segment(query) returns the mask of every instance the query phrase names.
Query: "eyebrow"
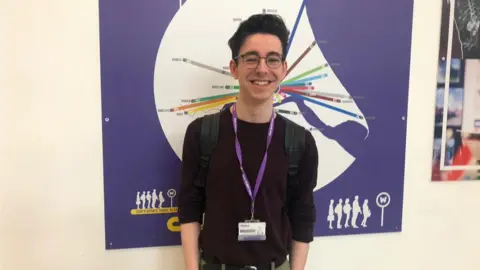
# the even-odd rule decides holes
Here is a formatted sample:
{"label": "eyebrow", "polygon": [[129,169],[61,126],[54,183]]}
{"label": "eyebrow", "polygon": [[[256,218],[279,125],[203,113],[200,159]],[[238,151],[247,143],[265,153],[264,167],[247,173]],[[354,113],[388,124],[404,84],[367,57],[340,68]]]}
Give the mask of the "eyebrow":
{"label": "eyebrow", "polygon": [[[256,51],[248,51],[242,54],[240,54],[244,56],[249,55],[258,55],[260,54]],[[268,55],[272,55],[273,53],[273,55],[282,56],[282,54],[278,52],[274,51],[271,51],[267,53],[267,57]]]}

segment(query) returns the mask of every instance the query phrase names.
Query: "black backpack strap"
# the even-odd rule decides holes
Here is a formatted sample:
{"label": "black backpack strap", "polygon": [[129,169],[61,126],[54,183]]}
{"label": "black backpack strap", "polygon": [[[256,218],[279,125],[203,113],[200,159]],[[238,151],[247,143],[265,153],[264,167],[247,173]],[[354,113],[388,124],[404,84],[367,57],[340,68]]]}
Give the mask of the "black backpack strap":
{"label": "black backpack strap", "polygon": [[305,136],[306,132],[305,128],[284,117],[286,123],[285,130],[285,136],[284,145],[286,154],[288,161],[287,193],[287,197],[286,206],[288,210],[292,189],[298,184],[298,179],[297,177],[299,169],[302,156],[304,152],[305,146]]}
{"label": "black backpack strap", "polygon": [[290,185],[296,185],[297,181],[296,176],[297,176],[300,164],[300,161],[304,152],[305,146],[305,135],[306,131],[305,128],[295,123],[288,119],[286,119],[285,138],[284,145],[285,143],[285,149],[288,160],[288,176]]}
{"label": "black backpack strap", "polygon": [[200,136],[200,151],[199,168],[200,170],[197,178],[195,182],[197,186],[205,187],[206,182],[206,178],[210,161],[210,157],[214,149],[217,144],[219,133],[220,111],[219,113],[210,114],[203,116],[202,121]]}

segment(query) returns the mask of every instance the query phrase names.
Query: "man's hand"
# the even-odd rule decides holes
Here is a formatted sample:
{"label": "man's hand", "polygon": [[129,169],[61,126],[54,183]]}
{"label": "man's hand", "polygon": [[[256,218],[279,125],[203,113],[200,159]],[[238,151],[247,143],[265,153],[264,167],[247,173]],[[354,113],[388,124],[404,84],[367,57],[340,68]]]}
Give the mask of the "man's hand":
{"label": "man's hand", "polygon": [[309,243],[298,242],[298,241],[293,240],[292,244],[292,248],[289,260],[290,260],[290,262],[291,270],[304,270],[306,265],[307,257],[309,249]]}
{"label": "man's hand", "polygon": [[184,257],[186,268],[186,270],[199,270],[199,254],[198,239],[200,231],[200,224],[197,222],[193,222],[191,223],[183,224],[179,227],[181,227],[181,238]]}

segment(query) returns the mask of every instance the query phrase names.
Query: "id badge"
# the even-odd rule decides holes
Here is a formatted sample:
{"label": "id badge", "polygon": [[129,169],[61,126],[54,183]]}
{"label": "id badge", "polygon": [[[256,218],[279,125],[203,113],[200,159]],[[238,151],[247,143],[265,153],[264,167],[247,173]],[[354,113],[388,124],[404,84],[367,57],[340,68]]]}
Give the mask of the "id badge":
{"label": "id badge", "polygon": [[265,222],[253,221],[247,220],[249,221],[241,222],[238,225],[238,240],[241,241],[262,241],[266,240],[266,224]]}

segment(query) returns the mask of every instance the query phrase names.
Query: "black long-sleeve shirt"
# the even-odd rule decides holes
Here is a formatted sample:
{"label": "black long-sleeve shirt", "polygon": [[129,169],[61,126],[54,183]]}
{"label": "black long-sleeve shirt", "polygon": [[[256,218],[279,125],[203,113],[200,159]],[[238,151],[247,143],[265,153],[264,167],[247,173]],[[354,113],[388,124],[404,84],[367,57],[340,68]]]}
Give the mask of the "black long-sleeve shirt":
{"label": "black long-sleeve shirt", "polygon": [[[192,222],[202,223],[202,215],[205,210],[205,217],[199,241],[200,248],[207,257],[226,264],[252,265],[281,260],[289,253],[291,239],[302,242],[313,242],[313,228],[315,220],[315,209],[313,193],[317,178],[318,153],[313,136],[308,131],[306,138],[306,150],[302,156],[297,188],[292,193],[293,197],[288,216],[284,207],[287,183],[287,159],[284,149],[285,120],[280,117],[275,118],[274,132],[268,154],[266,169],[255,202],[255,218],[266,223],[266,241],[238,242],[238,223],[249,219],[251,200],[244,186],[234,144],[235,137],[230,110],[225,110],[221,113],[219,140],[214,152],[211,157],[206,189],[196,187],[193,183],[199,170],[198,162],[200,155],[199,139],[201,127],[200,119],[194,120],[188,127],[184,139],[181,184],[178,196],[179,220],[181,224]],[[253,191],[256,179],[266,148],[266,142],[269,123],[250,123],[238,119],[238,136],[241,147],[245,171]]]}

